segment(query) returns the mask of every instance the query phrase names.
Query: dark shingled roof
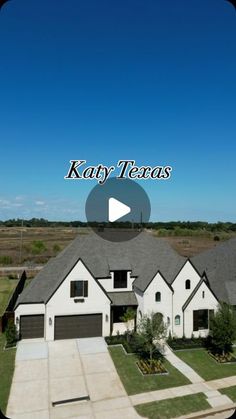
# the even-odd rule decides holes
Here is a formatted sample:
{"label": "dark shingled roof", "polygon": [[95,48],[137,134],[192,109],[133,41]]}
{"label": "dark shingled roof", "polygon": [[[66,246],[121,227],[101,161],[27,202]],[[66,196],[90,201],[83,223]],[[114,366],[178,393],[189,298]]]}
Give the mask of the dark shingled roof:
{"label": "dark shingled roof", "polygon": [[138,303],[134,292],[132,291],[126,291],[124,292],[109,292],[108,295],[112,302],[112,305],[121,306],[132,306],[138,305]]}
{"label": "dark shingled roof", "polygon": [[[132,271],[132,276],[136,277],[134,285],[143,292],[158,270],[162,274],[167,282],[171,284],[175,277],[187,260],[175,252],[169,244],[163,239],[153,237],[150,233],[142,232],[133,239],[122,242],[111,242],[100,238],[94,233],[79,236],[56,257],[51,259],[39,273],[35,277],[19,297],[17,301],[17,306],[21,303],[46,303],[80,258],[96,279],[100,278],[109,277],[110,271],[118,269],[123,269]],[[191,261],[201,275],[206,272],[210,287],[219,300],[223,300],[236,306],[236,239],[232,239],[217,246],[213,249],[204,252],[191,258]]]}
{"label": "dark shingled roof", "polygon": [[191,261],[201,274],[205,271],[211,288],[219,300],[225,301],[233,305],[236,305],[236,239],[234,238],[224,242],[214,247],[214,248],[204,252],[191,258]]}
{"label": "dark shingled roof", "polygon": [[132,275],[137,277],[135,280],[135,286],[143,291],[159,269],[169,284],[171,283],[178,272],[185,262],[185,258],[177,254],[165,240],[153,237],[150,233],[142,232],[133,239],[123,242],[111,242],[100,238],[94,233],[79,236],[56,257],[50,260],[31,282],[17,300],[17,306],[21,303],[46,303],[50,298],[53,293],[65,278],[76,263],[80,259],[84,262],[95,278],[109,277],[111,270],[121,269],[121,268],[132,271]]}

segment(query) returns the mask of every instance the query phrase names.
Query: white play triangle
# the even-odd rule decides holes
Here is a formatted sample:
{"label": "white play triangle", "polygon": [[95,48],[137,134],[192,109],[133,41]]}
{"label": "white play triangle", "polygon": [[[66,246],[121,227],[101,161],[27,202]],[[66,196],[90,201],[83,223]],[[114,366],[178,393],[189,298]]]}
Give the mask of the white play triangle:
{"label": "white play triangle", "polygon": [[131,208],[120,201],[114,198],[109,198],[108,212],[108,216],[109,222],[113,222],[116,221],[131,212]]}

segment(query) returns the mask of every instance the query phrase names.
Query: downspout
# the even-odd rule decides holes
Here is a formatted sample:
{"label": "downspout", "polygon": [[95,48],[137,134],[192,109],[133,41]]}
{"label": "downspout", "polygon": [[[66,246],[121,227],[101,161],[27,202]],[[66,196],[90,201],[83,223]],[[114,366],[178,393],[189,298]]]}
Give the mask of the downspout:
{"label": "downspout", "polygon": [[174,323],[174,317],[173,308],[174,310],[173,303],[173,298],[174,292],[172,292],[172,327],[171,325],[172,336],[173,338],[174,331],[173,333],[174,327],[173,329]]}

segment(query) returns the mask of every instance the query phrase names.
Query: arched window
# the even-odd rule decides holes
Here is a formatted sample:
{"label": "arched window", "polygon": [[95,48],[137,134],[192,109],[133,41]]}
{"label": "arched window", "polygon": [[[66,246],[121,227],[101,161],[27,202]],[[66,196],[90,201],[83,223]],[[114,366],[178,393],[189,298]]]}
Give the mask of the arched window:
{"label": "arched window", "polygon": [[190,289],[191,287],[191,282],[188,278],[185,282],[185,289]]}
{"label": "arched window", "polygon": [[180,325],[180,315],[176,315],[175,318],[175,325]]}
{"label": "arched window", "polygon": [[167,326],[171,325],[170,324],[170,317],[167,317]]}
{"label": "arched window", "polygon": [[161,293],[160,292],[156,292],[155,296],[155,300],[156,302],[160,302],[161,300]]}

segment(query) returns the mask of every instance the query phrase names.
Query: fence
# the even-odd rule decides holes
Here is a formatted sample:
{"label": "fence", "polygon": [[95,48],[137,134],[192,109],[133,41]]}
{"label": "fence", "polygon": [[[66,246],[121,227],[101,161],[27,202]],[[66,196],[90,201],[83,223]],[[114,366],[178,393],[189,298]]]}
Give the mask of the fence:
{"label": "fence", "polygon": [[4,332],[7,326],[9,320],[12,319],[14,320],[14,307],[16,303],[18,297],[22,292],[24,288],[26,279],[27,279],[26,273],[24,270],[23,272],[12,295],[10,299],[7,307],[4,313],[0,318],[0,332]]}

